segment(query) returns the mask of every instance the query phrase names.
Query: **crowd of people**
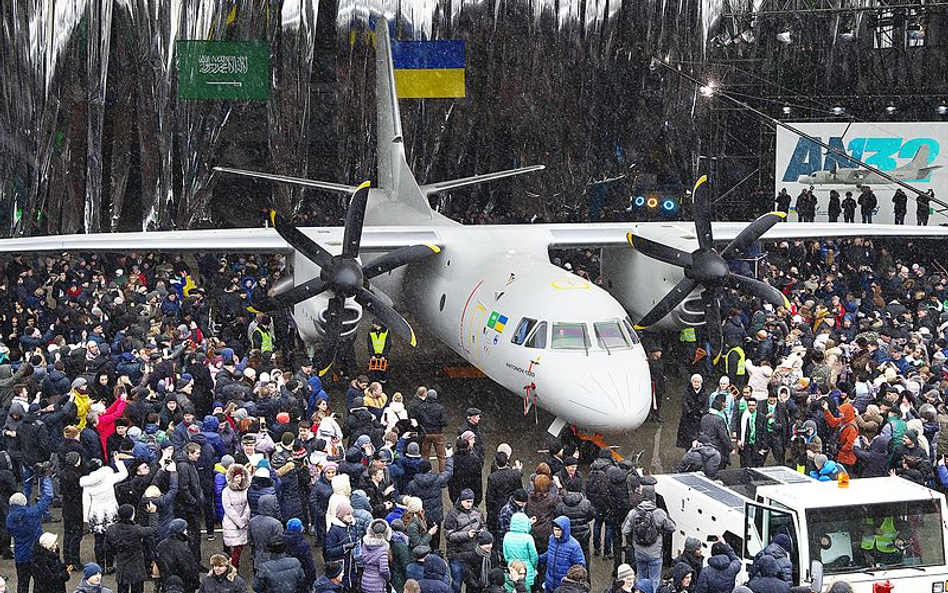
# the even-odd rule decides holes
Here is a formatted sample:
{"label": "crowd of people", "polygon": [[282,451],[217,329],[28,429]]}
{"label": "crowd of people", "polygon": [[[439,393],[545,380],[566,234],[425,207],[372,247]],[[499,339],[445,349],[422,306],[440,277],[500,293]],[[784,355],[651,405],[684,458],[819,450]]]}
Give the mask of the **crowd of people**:
{"label": "crowd of people", "polygon": [[[676,524],[656,503],[655,478],[604,448],[586,469],[569,446],[552,440],[545,460],[525,470],[508,444],[488,447],[482,436],[483,411],[470,407],[459,422],[451,424],[434,388],[423,385],[404,395],[356,373],[339,388],[324,384],[296,341],[289,318],[250,314],[245,306],[254,286],[275,283],[283,273],[280,259],[201,256],[196,274],[183,258],[149,255],[16,257],[3,263],[0,287],[0,404],[4,449],[0,454],[0,553],[16,562],[17,592],[104,592],[103,575],[113,575],[119,592],[142,592],[148,580],[167,593],[352,591],[414,593],[537,591],[573,593],[589,590],[593,557],[611,561],[610,592],[733,593],[741,564],[725,541],[714,542],[705,560],[702,542],[692,538],[670,565],[664,561],[663,546]],[[846,472],[854,476],[894,474],[938,488],[947,481],[940,427],[948,420],[940,390],[948,347],[942,310],[947,294],[942,276],[899,261],[864,239],[846,243],[796,241],[772,247],[770,276],[794,304],[790,311],[727,295],[726,350],[718,369],[699,359],[684,394],[677,443],[687,450],[682,468],[714,474],[734,460],[743,467],[784,462],[825,481]],[[755,593],[788,591],[787,550],[777,538],[752,565],[747,586]],[[52,507],[61,507],[62,539],[47,529]],[[91,559],[79,553],[85,533],[93,542]],[[681,342],[687,369],[693,343]]]}
{"label": "crowd of people", "polygon": [[[851,190],[844,191],[846,196],[842,197],[837,189],[830,189],[826,209],[827,221],[831,223],[839,222],[839,216],[843,214],[843,223],[855,223],[857,207],[860,213],[860,222],[868,224],[873,223],[873,218],[879,211],[879,201],[871,187],[867,185],[862,185],[856,198]],[[794,206],[798,222],[815,222],[818,206],[818,199],[812,187],[802,189],[796,200]],[[931,212],[931,200],[934,196],[933,189],[912,197],[916,203],[916,225],[927,227]],[[894,224],[904,226],[908,208],[908,195],[899,187],[892,195],[892,208]],[[775,210],[789,214],[792,198],[784,187],[774,199]]]}

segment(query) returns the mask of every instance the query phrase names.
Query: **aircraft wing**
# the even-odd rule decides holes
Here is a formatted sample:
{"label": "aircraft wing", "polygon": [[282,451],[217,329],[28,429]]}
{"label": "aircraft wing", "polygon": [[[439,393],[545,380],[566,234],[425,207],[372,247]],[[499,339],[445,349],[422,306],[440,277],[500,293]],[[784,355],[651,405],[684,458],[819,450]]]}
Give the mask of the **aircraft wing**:
{"label": "aircraft wing", "polygon": [[[0,253],[53,252],[206,252],[249,253],[285,253],[291,249],[273,228],[245,228],[239,229],[167,231],[61,235],[0,239]],[[431,244],[442,247],[441,242],[436,234],[426,229],[402,227],[366,227],[363,232],[362,250],[369,252],[384,252],[403,247],[421,244]],[[333,246],[342,245],[343,227],[302,227],[302,231],[313,240],[334,252]]]}
{"label": "aircraft wing", "polygon": [[[532,225],[547,229],[552,238],[550,248],[592,248],[623,245],[628,245],[627,233],[641,234],[655,240],[661,240],[663,235],[694,240],[694,225],[689,221],[670,221],[666,222],[644,222]],[[882,224],[804,223],[786,222],[778,224],[762,236],[765,240],[829,238],[882,238],[893,237],[916,238],[948,238],[948,227],[930,226],[925,227]],[[745,222],[713,222],[713,236],[717,242],[726,242],[735,238],[749,223]]]}

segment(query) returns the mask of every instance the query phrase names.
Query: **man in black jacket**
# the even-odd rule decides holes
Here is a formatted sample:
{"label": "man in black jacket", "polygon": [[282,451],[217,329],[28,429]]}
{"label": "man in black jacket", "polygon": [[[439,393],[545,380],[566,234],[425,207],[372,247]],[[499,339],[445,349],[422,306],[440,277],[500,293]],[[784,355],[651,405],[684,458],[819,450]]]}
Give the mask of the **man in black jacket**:
{"label": "man in black jacket", "polygon": [[298,559],[285,554],[286,545],[282,535],[275,535],[267,543],[267,548],[270,553],[271,559],[257,567],[252,589],[258,593],[289,593],[307,591],[308,589],[304,572]]}
{"label": "man in black jacket", "polygon": [[[83,527],[82,498],[82,488],[80,484],[80,478],[86,473],[84,470],[85,464],[80,452],[73,450],[64,454],[60,463],[59,479],[60,493],[62,497],[62,514],[64,530],[63,549],[63,560],[67,566],[81,567],[80,549]],[[64,443],[69,442],[77,442],[67,439]]]}
{"label": "man in black jacket", "polygon": [[501,451],[495,454],[495,464],[497,469],[490,474],[487,481],[486,496],[486,504],[488,529],[493,533],[497,533],[499,513],[513,493],[517,490],[523,488],[522,466],[518,460],[511,467],[508,456],[505,452]]}
{"label": "man in black jacket", "polygon": [[122,505],[118,511],[118,522],[110,526],[106,532],[106,540],[115,555],[116,579],[119,591],[129,591],[133,593],[142,593],[144,589],[144,583],[149,575],[143,553],[144,541],[146,537],[154,537],[156,533],[157,521],[157,508],[150,502],[146,508],[149,526],[140,526],[135,523],[135,508],[129,504]]}
{"label": "man in black jacket", "polygon": [[446,457],[446,450],[443,431],[448,424],[445,415],[444,407],[437,401],[437,392],[433,389],[428,389],[426,398],[415,405],[411,412],[413,418],[417,421],[424,431],[425,435],[421,445],[421,457],[427,459],[433,445],[438,459],[440,472],[445,471]]}
{"label": "man in black jacket", "polygon": [[175,514],[186,521],[187,529],[191,536],[190,541],[191,552],[195,558],[201,558],[201,545],[200,530],[203,517],[204,495],[199,474],[196,465],[201,455],[201,446],[196,443],[188,443],[181,454],[176,458],[176,464],[178,475],[178,492],[175,501]]}
{"label": "man in black jacket", "polygon": [[35,473],[34,469],[37,464],[49,461],[50,453],[50,437],[46,425],[39,417],[39,404],[31,404],[16,432],[17,447],[21,453],[22,467],[23,492],[28,501],[31,497]]}
{"label": "man in black jacket", "polygon": [[185,593],[194,593],[200,585],[200,576],[201,568],[198,560],[201,556],[194,556],[189,547],[188,541],[187,522],[179,518],[173,520],[170,525],[168,537],[157,546],[157,562],[163,584],[167,585],[169,579],[176,576],[183,581]]}
{"label": "man in black jacket", "polygon": [[704,434],[712,446],[716,448],[721,455],[721,469],[727,467],[732,449],[729,429],[724,410],[726,399],[725,394],[720,393],[713,400],[711,408],[701,419],[699,434]]}

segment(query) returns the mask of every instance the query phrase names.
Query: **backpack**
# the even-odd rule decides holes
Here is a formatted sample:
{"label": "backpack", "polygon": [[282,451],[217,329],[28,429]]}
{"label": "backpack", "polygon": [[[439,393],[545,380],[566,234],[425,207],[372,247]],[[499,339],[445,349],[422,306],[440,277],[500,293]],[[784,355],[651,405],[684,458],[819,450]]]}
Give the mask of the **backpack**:
{"label": "backpack", "polygon": [[841,436],[846,427],[852,427],[853,429],[858,431],[855,424],[850,422],[851,423],[845,423],[834,429],[824,445],[824,454],[830,459],[836,460],[842,448],[842,441]]}
{"label": "backpack", "polygon": [[606,476],[605,471],[597,469],[589,472],[586,484],[586,496],[599,510],[604,510],[605,503],[608,499],[608,479]]}
{"label": "backpack", "polygon": [[141,439],[144,443],[150,452],[157,458],[161,458],[161,449],[158,441],[157,434],[143,434]]}
{"label": "backpack", "polygon": [[634,543],[639,546],[650,546],[656,543],[660,535],[658,530],[653,521],[653,515],[651,511],[640,510],[636,510],[632,520],[632,534]]}

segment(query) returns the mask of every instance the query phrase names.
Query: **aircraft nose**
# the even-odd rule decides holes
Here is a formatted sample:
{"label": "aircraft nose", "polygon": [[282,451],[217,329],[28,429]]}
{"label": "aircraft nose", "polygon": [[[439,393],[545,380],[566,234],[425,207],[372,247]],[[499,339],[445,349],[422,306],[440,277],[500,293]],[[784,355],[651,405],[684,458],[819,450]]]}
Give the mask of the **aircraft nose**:
{"label": "aircraft nose", "polygon": [[651,402],[651,382],[647,364],[643,358],[640,365],[635,361],[621,367],[611,366],[596,372],[591,372],[584,378],[575,384],[577,388],[570,402],[573,409],[569,416],[577,417],[576,424],[603,433],[617,433],[636,429],[644,423],[649,413]]}

